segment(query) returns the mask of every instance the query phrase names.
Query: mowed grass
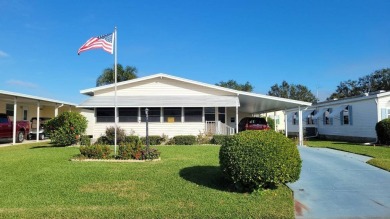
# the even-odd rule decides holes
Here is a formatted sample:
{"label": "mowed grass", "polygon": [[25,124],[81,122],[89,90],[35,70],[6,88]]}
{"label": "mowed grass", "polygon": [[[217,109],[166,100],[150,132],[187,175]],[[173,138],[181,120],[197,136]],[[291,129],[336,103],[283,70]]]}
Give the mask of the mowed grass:
{"label": "mowed grass", "polygon": [[291,190],[284,185],[274,190],[267,190],[250,194],[231,192],[220,171],[218,161],[219,146],[161,146],[157,148],[161,151],[161,161],[140,163],[73,162],[68,160],[73,156],[79,153],[79,149],[74,147],[53,147],[47,143],[5,147],[0,149],[0,218],[294,218],[293,197]]}
{"label": "mowed grass", "polygon": [[319,141],[313,140],[315,141],[307,141],[306,144],[312,147],[322,147],[340,150],[357,154],[364,155],[374,158],[366,162],[374,166],[376,166],[385,170],[390,171],[390,146],[369,146],[351,143],[346,142],[326,141]]}

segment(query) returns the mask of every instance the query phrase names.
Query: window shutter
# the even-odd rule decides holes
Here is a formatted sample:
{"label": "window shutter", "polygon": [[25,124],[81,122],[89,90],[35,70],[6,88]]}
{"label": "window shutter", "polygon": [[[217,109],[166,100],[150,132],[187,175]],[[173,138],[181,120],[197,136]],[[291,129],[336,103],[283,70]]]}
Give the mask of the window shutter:
{"label": "window shutter", "polygon": [[344,114],[343,116],[344,110],[341,110],[340,115],[340,125],[344,125]]}
{"label": "window shutter", "polygon": [[348,107],[349,114],[348,112],[349,120],[349,125],[353,125],[353,116],[352,111],[353,113],[352,108],[352,107],[350,104]]}
{"label": "window shutter", "polygon": [[325,113],[327,112],[324,112],[323,115],[323,125],[327,124],[326,123],[326,118]]}
{"label": "window shutter", "polygon": [[388,118],[387,117],[387,109],[386,108],[382,108],[381,111],[381,120]]}
{"label": "window shutter", "polygon": [[[330,125],[333,125],[333,117],[329,119],[330,123]],[[330,108],[329,111],[330,115],[332,113],[333,109]]]}

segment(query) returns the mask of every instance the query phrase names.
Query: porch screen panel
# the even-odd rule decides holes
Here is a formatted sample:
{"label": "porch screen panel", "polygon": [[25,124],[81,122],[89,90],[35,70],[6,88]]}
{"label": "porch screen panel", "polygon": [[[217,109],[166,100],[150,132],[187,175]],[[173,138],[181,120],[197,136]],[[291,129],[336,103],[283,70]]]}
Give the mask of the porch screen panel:
{"label": "porch screen panel", "polygon": [[202,122],[202,117],[203,111],[202,107],[191,107],[187,108],[184,108],[184,118],[185,122]]}
{"label": "porch screen panel", "polygon": [[165,108],[163,109],[164,113],[164,122],[181,122],[181,107],[174,107],[172,108]]}
{"label": "porch screen panel", "polygon": [[[161,108],[157,107],[150,107],[152,108],[148,108],[148,121],[151,122],[160,122]],[[145,109],[147,108],[141,108],[141,122],[146,122],[146,118]]]}
{"label": "porch screen panel", "polygon": [[205,120],[208,121],[215,121],[215,107],[205,107]]}
{"label": "porch screen panel", "polygon": [[120,108],[118,109],[119,117],[119,122],[138,122],[138,108]]}
{"label": "porch screen panel", "polygon": [[96,108],[96,122],[115,122],[115,112],[114,108]]}

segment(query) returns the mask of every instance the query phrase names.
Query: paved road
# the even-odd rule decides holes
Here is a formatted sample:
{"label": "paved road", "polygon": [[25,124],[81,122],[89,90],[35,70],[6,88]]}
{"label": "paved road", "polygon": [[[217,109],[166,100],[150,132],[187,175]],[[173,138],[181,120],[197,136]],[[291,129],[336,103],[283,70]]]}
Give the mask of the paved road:
{"label": "paved road", "polygon": [[324,149],[304,147],[298,147],[303,161],[300,179],[297,182],[287,185],[294,191],[296,218],[380,218],[390,218],[390,172],[374,167],[364,162],[372,158],[338,151],[329,149]]}

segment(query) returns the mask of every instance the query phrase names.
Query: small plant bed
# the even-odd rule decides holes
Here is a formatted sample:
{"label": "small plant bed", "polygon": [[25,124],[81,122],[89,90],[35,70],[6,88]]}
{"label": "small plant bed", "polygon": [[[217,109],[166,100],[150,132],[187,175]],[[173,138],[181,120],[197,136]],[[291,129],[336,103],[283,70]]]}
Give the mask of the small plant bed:
{"label": "small plant bed", "polygon": [[383,146],[371,145],[369,146],[356,143],[341,142],[335,141],[325,141],[313,140],[307,142],[307,145],[311,147],[318,147],[334,149],[366,156],[373,157],[373,159],[369,160],[367,163],[385,170],[390,171],[390,146]]}
{"label": "small plant bed", "polygon": [[132,142],[122,142],[118,147],[118,154],[113,154],[113,151],[109,145],[99,144],[80,146],[79,151],[80,149],[80,154],[76,155],[72,160],[73,161],[77,160],[78,161],[98,161],[129,162],[142,162],[156,160],[160,160],[160,152],[156,148],[152,148],[145,146],[143,146],[140,140]]}

